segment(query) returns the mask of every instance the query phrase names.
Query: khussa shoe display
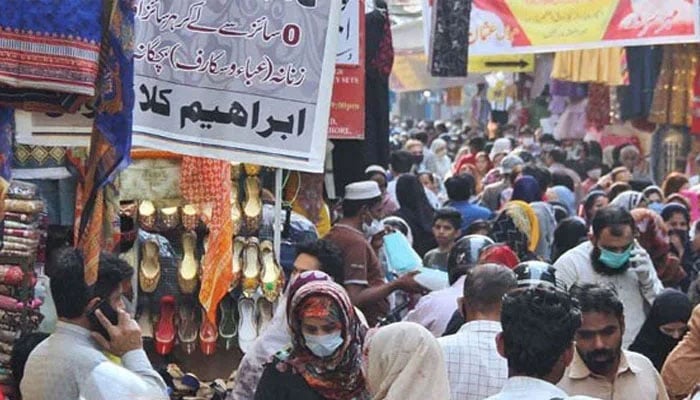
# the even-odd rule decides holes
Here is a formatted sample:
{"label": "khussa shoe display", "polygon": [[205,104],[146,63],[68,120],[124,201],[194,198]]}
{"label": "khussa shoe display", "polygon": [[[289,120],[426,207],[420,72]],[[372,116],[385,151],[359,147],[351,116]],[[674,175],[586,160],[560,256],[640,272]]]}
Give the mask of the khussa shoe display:
{"label": "khussa shoe display", "polygon": [[234,299],[229,294],[222,299],[219,305],[220,316],[219,329],[219,336],[224,342],[225,349],[228,350],[232,348],[234,343],[234,339],[237,333],[237,329],[236,304]]}
{"label": "khussa shoe display", "polygon": [[241,163],[232,163],[231,171],[232,177],[231,201],[231,215],[233,223],[233,235],[235,236],[239,234],[243,223],[242,212],[240,204],[239,187],[240,189],[239,181],[241,169]]}
{"label": "khussa shoe display", "polygon": [[178,311],[178,338],[179,342],[186,354],[192,354],[196,348],[196,345],[198,337],[198,325],[196,309],[192,302],[182,302]]}
{"label": "khussa shoe display", "polygon": [[266,240],[260,244],[260,256],[262,264],[262,271],[260,275],[261,286],[264,297],[269,301],[272,302],[276,301],[284,286],[284,274],[275,256],[272,241]]}
{"label": "khussa shoe display", "polygon": [[139,211],[139,223],[142,228],[149,231],[155,229],[156,219],[156,209],[153,203],[149,200],[145,200],[140,203],[138,213]]}
{"label": "khussa shoe display", "polygon": [[247,176],[245,180],[245,190],[246,198],[243,210],[246,229],[246,232],[251,235],[258,231],[262,218],[262,205],[260,180],[258,176],[257,176],[260,171],[260,167],[247,164],[246,163],[245,168]]}
{"label": "khussa shoe display", "polygon": [[164,296],[161,300],[160,315],[157,323],[155,327],[155,348],[157,353],[161,355],[166,355],[170,353],[174,346],[176,333],[175,324],[175,317],[176,313],[175,300],[173,296]]}
{"label": "khussa shoe display", "polygon": [[272,319],[274,310],[274,304],[266,299],[265,297],[259,297],[256,301],[256,308],[257,332],[258,336],[262,335]]}
{"label": "khussa shoe display", "polygon": [[157,240],[149,239],[143,243],[142,258],[139,270],[139,283],[143,292],[148,293],[152,293],[157,289],[161,274],[161,270],[159,260],[159,246]]}
{"label": "khussa shoe display", "polygon": [[198,216],[197,211],[195,206],[191,204],[187,204],[182,209],[182,214],[181,218],[182,220],[182,224],[185,230],[189,231],[193,231],[196,227],[198,222]]}
{"label": "khussa shoe display", "polygon": [[259,244],[258,238],[249,238],[247,243],[244,249],[242,258],[243,262],[243,268],[242,287],[244,296],[250,298],[255,294],[259,285],[259,277],[261,269],[260,263]]}
{"label": "khussa shoe display", "polygon": [[160,226],[165,230],[174,229],[178,227],[180,223],[180,215],[178,207],[170,207],[166,208],[159,209]]}
{"label": "khussa shoe display", "polygon": [[233,278],[231,283],[230,292],[236,289],[240,283],[242,276],[242,264],[243,266],[242,257],[243,250],[247,243],[247,239],[242,237],[236,237],[234,241],[232,255],[232,274]]}
{"label": "khussa shoe display", "polygon": [[200,328],[199,336],[200,340],[200,348],[203,354],[208,355],[213,355],[216,350],[216,346],[218,335],[218,331],[216,326],[212,322],[208,320],[206,310],[202,307],[202,320]]}
{"label": "khussa shoe display", "polygon": [[194,292],[197,286],[199,266],[195,253],[196,247],[196,235],[190,231],[182,235],[183,258],[180,263],[178,274],[178,282],[181,292],[185,294],[190,294]]}
{"label": "khussa shoe display", "polygon": [[243,353],[247,353],[251,348],[257,337],[258,328],[256,306],[255,300],[251,298],[241,297],[238,301],[239,318],[238,327],[238,340],[240,349]]}

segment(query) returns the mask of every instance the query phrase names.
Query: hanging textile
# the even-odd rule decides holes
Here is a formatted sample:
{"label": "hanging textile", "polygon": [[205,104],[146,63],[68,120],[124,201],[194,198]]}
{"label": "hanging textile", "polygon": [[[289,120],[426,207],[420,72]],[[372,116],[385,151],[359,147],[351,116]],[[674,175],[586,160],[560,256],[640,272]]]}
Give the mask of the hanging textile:
{"label": "hanging textile", "polygon": [[9,181],[11,177],[12,145],[14,128],[13,124],[14,120],[14,113],[12,109],[3,107],[0,106],[0,177],[1,177]]}
{"label": "hanging textile", "polygon": [[28,111],[50,113],[75,113],[85,104],[91,99],[91,96],[81,95],[43,90],[9,87],[0,85],[0,105],[8,106],[17,109]]}
{"label": "hanging textile", "polygon": [[620,118],[623,120],[636,119],[640,118],[644,119],[648,117],[652,103],[654,92],[661,67],[663,56],[663,46],[641,46],[626,48],[630,80],[630,84],[626,86],[619,86],[618,93],[620,108]]}
{"label": "hanging textile", "polygon": [[105,199],[104,188],[116,175],[122,169],[128,165],[132,130],[132,111],[134,104],[133,79],[134,13],[131,0],[109,0],[105,2],[107,12],[104,25],[108,27],[103,37],[100,54],[98,92],[95,101],[95,120],[91,137],[90,151],[86,172],[81,187],[84,203],[79,228],[79,245],[84,252],[86,266],[85,273],[86,283],[91,284],[96,281],[99,256],[101,249],[107,244],[103,232],[104,224],[111,220],[109,207],[105,207]]}
{"label": "hanging textile", "polygon": [[209,228],[208,246],[201,263],[202,269],[201,288],[199,294],[199,300],[207,312],[207,317],[212,323],[216,323],[217,307],[222,298],[226,295],[233,280],[232,268],[233,222],[231,215],[231,165],[227,162],[218,160],[187,156],[182,158],[180,188],[183,196],[187,202],[194,204],[201,210],[211,208],[211,218],[204,221]]}
{"label": "hanging textile", "polygon": [[597,130],[600,130],[611,123],[611,112],[610,89],[608,86],[596,83],[589,84],[588,102],[586,110],[587,124]]}
{"label": "hanging textile", "polygon": [[663,60],[653,99],[652,105],[649,117],[649,121],[653,123],[683,126],[690,126],[692,122],[692,105],[695,74],[698,58],[697,54],[700,47],[694,44],[682,44],[665,46]]}
{"label": "hanging textile", "polygon": [[555,55],[551,78],[575,82],[594,82],[606,84],[612,86],[625,85],[627,82],[626,57],[624,48],[606,48],[604,49],[580,50],[557,52]]}
{"label": "hanging textile", "polygon": [[691,133],[696,136],[700,135],[700,63],[697,64],[696,69],[693,87],[692,117],[691,128]]}
{"label": "hanging textile", "polygon": [[587,99],[584,99],[572,102],[567,106],[564,112],[561,116],[554,130],[554,137],[558,140],[580,140],[584,138],[586,134],[586,117]]}
{"label": "hanging textile", "polygon": [[75,0],[43,0],[35,5],[23,0],[3,0],[3,11],[0,15],[0,83],[13,87],[46,90],[95,96],[98,73],[98,63],[104,21],[101,17],[108,2]]}
{"label": "hanging textile", "polygon": [[323,192],[324,178],[324,174],[317,174],[298,172],[292,171],[290,175],[284,190],[284,200],[291,203],[293,211],[309,219],[316,227],[320,237],[322,237],[330,231],[331,226],[330,215],[324,201]]}

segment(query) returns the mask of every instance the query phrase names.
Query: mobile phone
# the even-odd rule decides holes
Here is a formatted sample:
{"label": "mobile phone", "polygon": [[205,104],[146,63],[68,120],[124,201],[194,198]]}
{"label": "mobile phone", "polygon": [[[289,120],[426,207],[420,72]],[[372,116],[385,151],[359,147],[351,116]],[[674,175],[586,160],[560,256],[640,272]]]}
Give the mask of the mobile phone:
{"label": "mobile phone", "polygon": [[116,310],[112,307],[106,299],[103,299],[98,302],[96,306],[89,311],[87,315],[91,325],[91,329],[96,332],[100,334],[108,340],[111,340],[111,338],[105,327],[101,324],[99,320],[95,314],[95,311],[99,309],[106,318],[114,325],[118,325],[118,314]]}

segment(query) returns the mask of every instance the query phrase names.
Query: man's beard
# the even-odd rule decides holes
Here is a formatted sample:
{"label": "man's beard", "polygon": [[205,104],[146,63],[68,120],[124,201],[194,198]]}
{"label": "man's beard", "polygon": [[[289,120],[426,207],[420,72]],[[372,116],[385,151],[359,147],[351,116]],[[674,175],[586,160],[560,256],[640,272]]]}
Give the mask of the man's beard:
{"label": "man's beard", "polygon": [[616,366],[616,363],[621,354],[621,341],[620,344],[616,349],[600,349],[591,351],[585,353],[577,349],[580,356],[590,371],[598,375],[606,375],[610,370]]}
{"label": "man's beard", "polygon": [[630,266],[629,261],[627,262],[618,269],[614,269],[609,267],[600,261],[599,259],[601,252],[599,248],[595,244],[591,252],[591,261],[594,271],[603,275],[617,275],[625,273]]}

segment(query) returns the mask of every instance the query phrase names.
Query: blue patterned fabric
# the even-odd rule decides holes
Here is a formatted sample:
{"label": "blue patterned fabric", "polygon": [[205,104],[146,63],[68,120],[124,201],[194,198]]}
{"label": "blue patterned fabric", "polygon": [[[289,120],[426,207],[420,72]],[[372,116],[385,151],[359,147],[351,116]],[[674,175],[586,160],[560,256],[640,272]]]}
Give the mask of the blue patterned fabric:
{"label": "blue patterned fabric", "polygon": [[12,150],[12,146],[14,127],[14,111],[10,108],[0,106],[0,176],[9,181],[11,177]]}

